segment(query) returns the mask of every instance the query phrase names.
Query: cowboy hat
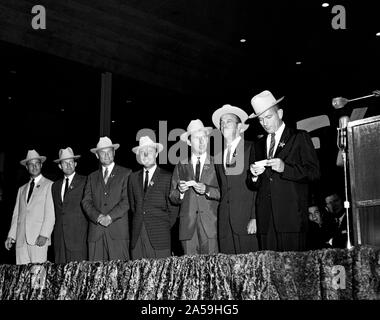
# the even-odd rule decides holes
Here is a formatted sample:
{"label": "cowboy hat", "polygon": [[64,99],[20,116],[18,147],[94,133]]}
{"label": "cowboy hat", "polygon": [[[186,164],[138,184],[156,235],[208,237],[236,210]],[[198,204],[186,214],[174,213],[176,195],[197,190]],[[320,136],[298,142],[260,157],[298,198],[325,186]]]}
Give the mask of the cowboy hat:
{"label": "cowboy hat", "polygon": [[139,146],[132,148],[132,151],[137,154],[142,148],[151,146],[152,147],[156,148],[158,151],[158,153],[162,151],[163,149],[163,145],[160,143],[156,143],[148,136],[141,136],[139,140]]}
{"label": "cowboy hat", "polygon": [[53,160],[56,163],[58,163],[62,161],[62,160],[71,159],[76,159],[82,157],[79,155],[74,155],[74,154],[73,150],[69,147],[65,148],[67,149],[60,149],[59,152],[59,159]]}
{"label": "cowboy hat", "polygon": [[250,118],[255,118],[259,116],[266,111],[277,104],[284,99],[284,96],[277,100],[274,97],[270,91],[266,90],[254,96],[251,100],[251,104],[254,110],[254,114],[253,112],[249,117]]}
{"label": "cowboy hat", "polygon": [[89,150],[93,153],[95,153],[99,150],[106,148],[114,148],[114,150],[117,150],[120,146],[120,144],[112,144],[112,143],[111,139],[106,136],[104,137],[100,137],[99,141],[96,147]]}
{"label": "cowboy hat", "polygon": [[187,142],[189,135],[199,131],[205,131],[208,136],[212,130],[212,127],[204,127],[204,126],[201,120],[197,119],[195,120],[191,120],[187,128],[187,130],[185,133],[181,134],[180,139],[185,142]]}
{"label": "cowboy hat", "polygon": [[20,161],[20,164],[24,166],[25,166],[28,161],[36,159],[42,160],[41,161],[42,164],[46,159],[46,157],[44,156],[40,156],[37,151],[33,150],[28,150],[27,156],[26,159]]}
{"label": "cowboy hat", "polygon": [[212,120],[216,128],[220,129],[220,118],[225,114],[233,114],[239,117],[242,123],[242,127],[241,132],[243,132],[248,129],[249,125],[250,124],[245,124],[245,122],[248,118],[248,114],[243,110],[238,107],[227,104],[225,105],[215,111],[212,116]]}

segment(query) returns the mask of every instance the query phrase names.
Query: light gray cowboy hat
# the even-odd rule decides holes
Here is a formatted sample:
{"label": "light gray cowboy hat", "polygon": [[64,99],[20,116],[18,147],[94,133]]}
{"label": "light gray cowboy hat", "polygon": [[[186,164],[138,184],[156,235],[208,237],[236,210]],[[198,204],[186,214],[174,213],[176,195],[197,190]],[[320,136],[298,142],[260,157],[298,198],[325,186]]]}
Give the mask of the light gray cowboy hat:
{"label": "light gray cowboy hat", "polygon": [[55,163],[59,163],[63,160],[70,159],[76,159],[82,157],[79,155],[74,155],[74,154],[73,150],[69,147],[65,148],[67,149],[60,149],[59,152],[59,159],[53,160]]}
{"label": "light gray cowboy hat", "polygon": [[251,100],[251,104],[254,110],[254,114],[253,112],[249,117],[250,118],[255,118],[259,116],[266,111],[277,104],[284,99],[284,96],[277,100],[276,100],[271,92],[267,90],[264,91],[254,96]]}
{"label": "light gray cowboy hat", "polygon": [[37,151],[33,150],[28,150],[28,152],[26,158],[26,159],[20,161],[20,164],[24,166],[25,166],[28,161],[36,159],[42,160],[41,161],[42,164],[46,159],[46,157],[44,156],[40,156]]}
{"label": "light gray cowboy hat", "polygon": [[93,153],[95,153],[99,150],[106,148],[114,148],[114,150],[117,150],[120,146],[120,144],[112,144],[112,143],[111,139],[106,136],[104,137],[100,137],[99,141],[96,147],[89,150]]}
{"label": "light gray cowboy hat", "polygon": [[220,118],[225,114],[234,114],[239,117],[242,123],[242,127],[241,132],[243,132],[248,129],[249,125],[250,124],[245,124],[245,122],[248,118],[248,114],[243,110],[238,107],[230,105],[231,104],[228,104],[224,105],[215,111],[214,112],[212,116],[212,120],[216,128],[220,129]]}

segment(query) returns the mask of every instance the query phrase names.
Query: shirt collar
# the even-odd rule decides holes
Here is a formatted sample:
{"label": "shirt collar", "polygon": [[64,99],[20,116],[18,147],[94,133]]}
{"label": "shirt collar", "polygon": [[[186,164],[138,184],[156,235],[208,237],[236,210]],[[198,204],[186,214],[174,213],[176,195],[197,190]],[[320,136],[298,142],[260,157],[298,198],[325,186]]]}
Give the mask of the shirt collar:
{"label": "shirt collar", "polygon": [[68,179],[69,179],[69,183],[70,185],[74,177],[75,173],[74,171],[72,174],[68,176],[69,177],[65,176],[64,175],[64,179],[65,181],[67,177]]}
{"label": "shirt collar", "polygon": [[108,168],[108,173],[109,175],[112,171],[115,165],[115,162],[112,162],[109,166],[105,167],[107,166],[102,166],[102,172],[104,176],[105,169]]}
{"label": "shirt collar", "polygon": [[150,176],[153,175],[157,167],[157,164],[154,165],[154,166],[149,169],[144,168],[146,167],[143,168],[144,173],[144,175],[147,170],[149,171],[149,173]]}
{"label": "shirt collar", "polygon": [[193,164],[194,163],[196,164],[198,160],[198,157],[200,157],[200,162],[203,163],[205,162],[207,156],[207,152],[204,152],[202,155],[198,156],[193,153],[192,154],[191,159]]}
{"label": "shirt collar", "polygon": [[[234,139],[231,143],[231,145],[230,143],[231,149],[236,149],[236,148],[239,143],[241,139],[241,136],[240,135]],[[227,147],[226,148],[227,150]]]}
{"label": "shirt collar", "polygon": [[276,138],[282,137],[281,136],[285,128],[285,124],[283,121],[280,127],[279,127],[275,133]]}
{"label": "shirt collar", "polygon": [[39,174],[37,177],[33,178],[32,177],[30,181],[32,181],[34,178],[34,184],[37,185],[41,179],[42,178],[42,174]]}

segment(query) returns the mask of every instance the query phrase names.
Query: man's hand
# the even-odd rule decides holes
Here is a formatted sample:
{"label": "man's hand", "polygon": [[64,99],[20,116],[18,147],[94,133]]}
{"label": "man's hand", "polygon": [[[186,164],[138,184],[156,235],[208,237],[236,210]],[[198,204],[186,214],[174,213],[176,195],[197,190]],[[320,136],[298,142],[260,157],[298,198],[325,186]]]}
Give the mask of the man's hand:
{"label": "man's hand", "polygon": [[8,250],[10,250],[15,242],[15,240],[13,238],[9,237],[8,237],[5,242],[5,248]]}
{"label": "man's hand", "polygon": [[181,193],[185,193],[189,188],[186,184],[186,181],[180,180],[178,184],[178,188]]}
{"label": "man's hand", "polygon": [[257,230],[256,221],[256,219],[251,219],[248,224],[247,229],[248,234],[256,234]]}
{"label": "man's hand", "polygon": [[193,186],[194,190],[199,194],[203,195],[205,193],[206,189],[206,185],[204,183],[198,182],[198,184]]}
{"label": "man's hand", "polygon": [[266,168],[262,166],[258,166],[253,164],[250,165],[250,170],[253,176],[256,177],[258,176],[264,172]]}
{"label": "man's hand", "polygon": [[105,227],[108,227],[112,222],[112,218],[108,215],[104,216],[103,214],[103,216],[100,220],[99,223]]}
{"label": "man's hand", "polygon": [[268,161],[268,166],[271,166],[273,170],[277,172],[282,173],[284,170],[285,165],[282,159],[278,158],[274,158],[269,160]]}
{"label": "man's hand", "polygon": [[97,219],[97,223],[100,224],[100,222],[104,217],[104,215],[102,214],[100,214]]}
{"label": "man's hand", "polygon": [[375,90],[371,93],[375,94],[376,97],[380,97],[380,90]]}
{"label": "man's hand", "polygon": [[37,239],[35,244],[40,247],[44,246],[45,245],[48,238],[43,236],[39,235]]}

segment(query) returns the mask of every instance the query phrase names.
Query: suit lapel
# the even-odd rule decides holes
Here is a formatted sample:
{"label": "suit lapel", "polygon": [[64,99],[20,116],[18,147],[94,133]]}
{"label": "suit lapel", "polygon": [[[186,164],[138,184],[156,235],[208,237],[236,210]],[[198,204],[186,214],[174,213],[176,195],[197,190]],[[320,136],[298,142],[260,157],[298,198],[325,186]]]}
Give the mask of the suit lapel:
{"label": "suit lapel", "polygon": [[294,136],[293,135],[293,131],[289,128],[286,125],[279,141],[274,157],[279,157],[279,156],[282,152],[284,149],[284,148],[289,141],[290,137]]}
{"label": "suit lapel", "polygon": [[143,198],[144,196],[144,192],[143,188],[144,182],[144,170],[142,169],[138,172],[137,179],[137,185],[138,183],[137,189],[139,193],[140,193]]}
{"label": "suit lapel", "polygon": [[35,198],[35,197],[39,192],[39,191],[45,180],[46,179],[42,176],[38,183],[35,185],[30,199],[28,203],[26,204],[28,205],[32,203],[34,198]]}
{"label": "suit lapel", "polygon": [[211,165],[213,165],[212,158],[211,160],[208,154],[205,160],[205,162],[202,169],[200,180],[201,182],[206,181],[207,177],[210,172]]}

